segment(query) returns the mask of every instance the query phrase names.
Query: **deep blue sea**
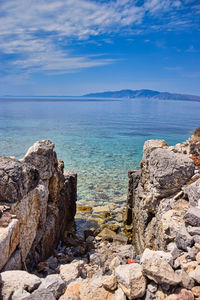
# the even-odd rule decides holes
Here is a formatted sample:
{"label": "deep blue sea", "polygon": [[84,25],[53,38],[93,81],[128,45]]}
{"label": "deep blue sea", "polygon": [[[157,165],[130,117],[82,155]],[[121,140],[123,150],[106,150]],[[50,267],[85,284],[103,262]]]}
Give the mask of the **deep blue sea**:
{"label": "deep blue sea", "polygon": [[138,169],[142,154],[143,143],[149,139],[164,139],[170,145],[186,140],[200,124],[200,102],[152,100],[146,99],[123,100],[67,99],[49,99],[0,99],[0,155],[23,157],[29,147],[37,140],[48,139],[54,142],[58,157],[64,161],[66,170],[76,171],[78,175],[78,200],[92,200],[100,202],[109,201],[127,193],[127,174],[129,169]]}

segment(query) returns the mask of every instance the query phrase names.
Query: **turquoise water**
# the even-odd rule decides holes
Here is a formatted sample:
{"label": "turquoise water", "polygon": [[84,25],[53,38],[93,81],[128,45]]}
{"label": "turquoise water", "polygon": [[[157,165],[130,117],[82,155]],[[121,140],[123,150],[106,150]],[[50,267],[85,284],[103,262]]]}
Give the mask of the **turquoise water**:
{"label": "turquoise water", "polygon": [[194,102],[150,100],[120,100],[52,99],[0,99],[0,155],[23,157],[28,148],[37,140],[50,139],[55,143],[58,157],[65,162],[65,169],[78,172],[78,200],[92,200],[100,202],[109,201],[126,193],[127,189],[127,173],[129,169],[137,169],[142,156],[142,148],[146,139],[165,139],[171,145],[183,141],[189,137],[195,128],[200,126],[200,103]]}

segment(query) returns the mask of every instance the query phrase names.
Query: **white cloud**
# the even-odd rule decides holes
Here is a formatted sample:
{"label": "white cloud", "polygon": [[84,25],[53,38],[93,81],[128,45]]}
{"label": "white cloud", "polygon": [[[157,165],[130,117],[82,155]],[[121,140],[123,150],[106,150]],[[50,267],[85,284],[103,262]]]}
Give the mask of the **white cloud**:
{"label": "white cloud", "polygon": [[[181,1],[177,0],[145,0],[143,5],[139,5],[137,0],[113,0],[106,2],[90,0],[11,0],[8,1],[0,2],[0,54],[6,55],[10,55],[10,59],[5,61],[2,67],[6,70],[10,70],[14,69],[31,72],[39,70],[47,72],[71,72],[79,69],[103,65],[113,63],[113,59],[108,59],[104,57],[93,57],[88,55],[80,56],[73,56],[70,50],[69,43],[73,40],[86,41],[92,37],[119,32],[132,29],[134,27],[134,33],[139,34],[144,30],[144,26],[140,28],[147,14],[156,17],[164,12],[172,10],[179,9],[181,5]],[[160,28],[158,24],[150,29],[156,30]],[[174,25],[177,26],[178,19]]]}

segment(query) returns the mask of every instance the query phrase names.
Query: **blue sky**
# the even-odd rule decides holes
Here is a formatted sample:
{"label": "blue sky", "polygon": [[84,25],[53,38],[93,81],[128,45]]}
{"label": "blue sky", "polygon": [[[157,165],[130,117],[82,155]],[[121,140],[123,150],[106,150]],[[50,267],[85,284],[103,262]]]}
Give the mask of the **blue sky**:
{"label": "blue sky", "polygon": [[0,1],[0,95],[79,95],[90,92],[125,89],[140,89],[144,88],[162,91],[176,92],[200,95],[200,0],[114,0],[110,1],[102,0],[16,0]]}

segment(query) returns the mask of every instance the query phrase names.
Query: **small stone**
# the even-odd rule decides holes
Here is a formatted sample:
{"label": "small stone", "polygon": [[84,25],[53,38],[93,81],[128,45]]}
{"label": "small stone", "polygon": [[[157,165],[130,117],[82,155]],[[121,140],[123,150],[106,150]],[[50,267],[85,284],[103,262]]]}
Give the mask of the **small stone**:
{"label": "small stone", "polygon": [[194,300],[194,296],[193,296],[192,292],[185,289],[178,289],[176,293],[172,294],[165,298],[165,300]]}
{"label": "small stone", "polygon": [[90,243],[94,241],[95,237],[93,236],[88,236],[86,240],[87,243]]}
{"label": "small stone", "polygon": [[185,216],[184,217],[185,222],[193,226],[198,227],[200,226],[200,208],[194,207],[190,207]]}
{"label": "small stone", "polygon": [[195,243],[196,243],[200,244],[200,235],[194,235],[193,238]]}
{"label": "small stone", "polygon": [[187,251],[187,247],[192,247],[194,243],[194,240],[193,239],[186,230],[185,226],[184,228],[183,228],[178,232],[177,232],[175,241],[176,243],[178,248],[183,250]]}
{"label": "small stone", "polygon": [[197,266],[195,270],[189,273],[189,276],[195,280],[196,282],[200,284],[200,266]]}
{"label": "small stone", "polygon": [[188,289],[192,290],[191,289],[194,285],[194,280],[190,277],[189,276],[185,271],[181,269],[182,270],[177,270],[176,273],[179,277],[180,276],[181,283],[179,284],[183,287],[187,289]]}
{"label": "small stone", "polygon": [[87,206],[77,205],[77,211],[86,212],[91,212],[92,211],[92,207],[91,206]]}
{"label": "small stone", "polygon": [[116,237],[116,233],[113,231],[107,228],[104,228],[98,235],[99,238],[100,236],[103,240],[107,240],[112,242],[115,237]]}
{"label": "small stone", "polygon": [[188,259],[195,260],[196,256],[198,252],[198,251],[195,247],[189,248],[188,246],[188,252],[185,257],[187,258],[185,259]]}
{"label": "small stone", "polygon": [[142,273],[142,266],[138,264],[128,264],[126,265],[122,265],[118,266],[115,270],[115,274],[117,279],[117,281],[120,285],[120,286],[129,299],[137,299],[144,296],[146,288],[146,280]]}
{"label": "small stone", "polygon": [[193,293],[195,297],[200,297],[200,286],[194,286],[192,289],[192,293]]}
{"label": "small stone", "polygon": [[124,263],[123,262],[121,258],[122,257],[117,256],[115,257],[111,260],[111,261],[109,265],[109,269],[112,270],[113,270],[120,265]]}
{"label": "small stone", "polygon": [[196,235],[200,235],[200,227],[198,227],[188,226],[187,229],[188,233],[192,236]]}
{"label": "small stone", "polygon": [[66,285],[66,283],[57,275],[50,275],[43,279],[43,280],[41,284],[38,289],[38,291],[42,289],[48,289],[46,290],[51,291],[56,299],[60,297],[64,292]]}
{"label": "small stone", "polygon": [[158,288],[156,283],[152,281],[152,282],[147,285],[147,289],[152,293],[155,293],[156,292]]}
{"label": "small stone", "polygon": [[55,298],[53,293],[50,291],[46,289],[39,289],[41,290],[37,290],[33,292],[33,293],[28,296],[23,298],[23,300],[48,300],[46,299],[51,300],[56,300],[56,298]]}
{"label": "small stone", "polygon": [[102,278],[104,278],[102,283],[104,288],[110,291],[112,291],[116,290],[117,286],[117,284],[116,277],[113,275],[109,276],[105,276]]}
{"label": "small stone", "polygon": [[170,253],[172,255],[173,259],[175,259],[180,256],[180,251],[177,246],[176,243],[172,242],[167,245],[167,249]]}
{"label": "small stone", "polygon": [[81,271],[81,266],[82,268],[85,262],[82,260],[79,261],[70,263],[71,264],[60,265],[59,271],[60,269],[60,275],[63,280],[68,284],[74,280],[80,275]]}

